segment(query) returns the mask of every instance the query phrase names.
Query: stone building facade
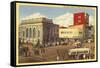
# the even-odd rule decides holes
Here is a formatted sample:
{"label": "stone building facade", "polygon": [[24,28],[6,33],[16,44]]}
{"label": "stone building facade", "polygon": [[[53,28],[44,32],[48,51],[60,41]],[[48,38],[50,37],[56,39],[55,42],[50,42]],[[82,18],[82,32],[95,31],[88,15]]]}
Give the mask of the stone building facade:
{"label": "stone building facade", "polygon": [[47,46],[53,44],[53,43],[56,44],[58,40],[58,38],[59,34],[58,36],[59,26],[55,24],[52,23],[54,22],[50,19],[42,17],[43,18],[30,19],[26,20],[22,20],[21,24],[19,26],[19,37],[20,41],[24,42],[28,42],[29,41],[33,43],[33,46],[35,46],[39,44],[45,46]]}

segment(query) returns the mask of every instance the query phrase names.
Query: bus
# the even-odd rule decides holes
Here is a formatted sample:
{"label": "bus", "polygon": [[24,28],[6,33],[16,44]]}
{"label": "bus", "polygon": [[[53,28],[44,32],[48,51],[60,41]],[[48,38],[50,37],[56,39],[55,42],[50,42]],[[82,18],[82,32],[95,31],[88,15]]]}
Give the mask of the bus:
{"label": "bus", "polygon": [[82,59],[89,58],[90,50],[89,48],[77,48],[75,49],[70,49],[68,53],[69,57],[73,59]]}

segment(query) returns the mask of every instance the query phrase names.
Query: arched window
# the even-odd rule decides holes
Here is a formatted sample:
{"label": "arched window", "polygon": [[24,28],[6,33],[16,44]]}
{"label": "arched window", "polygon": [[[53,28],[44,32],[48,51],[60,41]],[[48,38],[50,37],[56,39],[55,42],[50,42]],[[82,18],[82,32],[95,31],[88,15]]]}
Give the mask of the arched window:
{"label": "arched window", "polygon": [[26,38],[28,38],[28,28],[26,28]]}
{"label": "arched window", "polygon": [[33,28],[33,37],[37,36],[36,35],[36,30],[37,29]]}
{"label": "arched window", "polygon": [[25,36],[25,32],[23,30],[22,34],[24,38]]}
{"label": "arched window", "polygon": [[29,32],[29,36],[31,39],[32,35],[32,29],[30,27]]}
{"label": "arched window", "polygon": [[38,30],[38,37],[40,37],[40,30]]}

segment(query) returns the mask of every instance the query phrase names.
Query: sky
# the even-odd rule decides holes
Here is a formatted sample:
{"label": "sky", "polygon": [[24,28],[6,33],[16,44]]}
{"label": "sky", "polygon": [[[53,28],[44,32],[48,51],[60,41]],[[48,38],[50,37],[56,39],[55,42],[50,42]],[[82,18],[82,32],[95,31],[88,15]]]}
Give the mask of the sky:
{"label": "sky", "polygon": [[[22,5],[19,7],[20,19],[22,19],[34,13],[35,14],[35,13],[39,13],[51,19],[53,19],[56,23],[57,19],[59,19],[60,16],[63,19],[62,16],[65,16],[65,15],[69,16],[68,18],[71,20],[68,20],[67,22],[66,21],[65,22],[63,21],[63,22],[59,22],[62,23],[63,25],[65,25],[65,22],[66,22],[67,24],[71,24],[73,22],[72,19],[70,19],[70,17],[73,17],[69,15],[72,15],[73,13],[77,13],[78,12],[79,13],[79,12],[85,12],[89,14],[90,18],[93,18],[94,17],[94,10],[91,9],[82,9],[82,8],[67,8],[67,7],[26,6],[25,5],[23,6]],[[91,23],[93,23],[93,20],[92,19],[90,19],[92,22]],[[66,17],[67,18],[67,17]]]}

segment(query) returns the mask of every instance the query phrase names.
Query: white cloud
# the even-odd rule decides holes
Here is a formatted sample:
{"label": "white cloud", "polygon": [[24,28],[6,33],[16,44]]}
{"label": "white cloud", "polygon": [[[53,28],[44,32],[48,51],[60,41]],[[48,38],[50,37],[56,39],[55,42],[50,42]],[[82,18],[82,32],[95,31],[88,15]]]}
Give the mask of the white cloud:
{"label": "white cloud", "polygon": [[61,26],[65,26],[66,27],[70,25],[73,25],[73,14],[71,13],[66,13],[66,14],[59,16],[53,19],[55,24],[59,24]]}
{"label": "white cloud", "polygon": [[30,15],[23,18],[21,19],[23,20],[32,19],[44,17],[47,18],[49,18],[39,13],[34,13]]}
{"label": "white cloud", "polygon": [[[55,18],[54,17],[54,22],[55,24],[59,24],[61,26],[65,26],[66,27],[70,25],[73,25],[74,21],[73,17],[74,19],[73,14],[74,13],[67,13],[65,14],[64,14]],[[90,24],[94,25],[95,23],[95,21],[94,16],[89,16],[89,24]]]}

